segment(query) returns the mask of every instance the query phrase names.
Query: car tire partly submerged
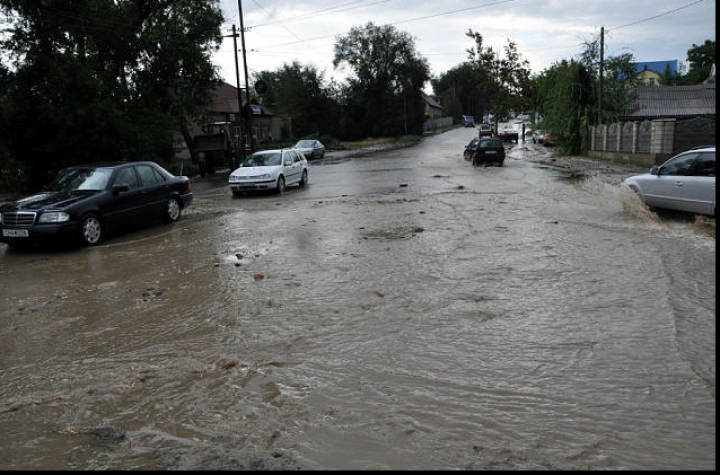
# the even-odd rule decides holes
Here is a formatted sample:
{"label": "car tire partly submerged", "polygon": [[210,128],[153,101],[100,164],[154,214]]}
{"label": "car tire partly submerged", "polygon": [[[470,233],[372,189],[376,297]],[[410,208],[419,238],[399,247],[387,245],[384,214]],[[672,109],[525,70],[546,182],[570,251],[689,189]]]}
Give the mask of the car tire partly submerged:
{"label": "car tire partly submerged", "polygon": [[306,170],[305,169],[302,173],[301,179],[299,183],[299,187],[302,188],[306,186],[308,182],[308,174]]}
{"label": "car tire partly submerged", "polygon": [[276,190],[278,194],[283,194],[285,191],[285,180],[283,176],[281,175],[278,179],[277,183]]}

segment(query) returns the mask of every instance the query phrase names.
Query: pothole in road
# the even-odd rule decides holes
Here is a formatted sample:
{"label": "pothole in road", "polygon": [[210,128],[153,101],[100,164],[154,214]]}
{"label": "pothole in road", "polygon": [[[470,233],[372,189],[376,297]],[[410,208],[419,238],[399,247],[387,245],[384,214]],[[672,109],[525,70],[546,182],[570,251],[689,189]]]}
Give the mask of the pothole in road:
{"label": "pothole in road", "polygon": [[364,239],[404,239],[411,238],[424,231],[424,228],[417,226],[408,226],[410,227],[401,226],[399,227],[364,232]]}

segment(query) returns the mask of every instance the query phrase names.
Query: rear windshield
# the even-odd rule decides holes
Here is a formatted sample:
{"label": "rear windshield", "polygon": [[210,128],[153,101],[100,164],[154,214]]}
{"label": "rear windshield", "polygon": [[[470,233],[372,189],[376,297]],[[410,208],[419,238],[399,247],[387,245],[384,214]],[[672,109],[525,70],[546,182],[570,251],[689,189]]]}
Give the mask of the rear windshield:
{"label": "rear windshield", "polygon": [[490,139],[488,140],[480,140],[478,146],[478,148],[494,148],[503,147],[503,145],[501,141],[497,139]]}

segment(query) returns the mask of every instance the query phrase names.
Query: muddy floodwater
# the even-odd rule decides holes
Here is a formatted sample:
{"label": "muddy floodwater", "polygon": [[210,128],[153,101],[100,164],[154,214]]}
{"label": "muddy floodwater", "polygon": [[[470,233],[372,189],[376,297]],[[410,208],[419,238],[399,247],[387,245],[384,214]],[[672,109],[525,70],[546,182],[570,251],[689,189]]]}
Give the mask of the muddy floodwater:
{"label": "muddy floodwater", "polygon": [[716,466],[716,246],[713,220],[651,213],[620,183],[629,174],[598,165],[567,169],[550,165],[552,150],[528,144],[511,145],[504,167],[474,167],[462,158],[463,148],[477,130],[458,129],[424,139],[418,146],[361,157],[310,162],[310,185],[278,195],[233,198],[222,177],[196,181],[194,202],[177,223],[139,229],[92,248],[22,252],[0,246],[0,469],[145,469],[600,470],[714,470]]}

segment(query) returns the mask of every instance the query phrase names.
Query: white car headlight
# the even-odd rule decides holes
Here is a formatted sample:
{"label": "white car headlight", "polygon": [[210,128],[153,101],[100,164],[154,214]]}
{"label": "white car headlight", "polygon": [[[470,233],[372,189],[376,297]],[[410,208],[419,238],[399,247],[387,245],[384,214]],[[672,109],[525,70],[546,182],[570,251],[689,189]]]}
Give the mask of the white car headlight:
{"label": "white car headlight", "polygon": [[46,212],[42,213],[38,221],[40,223],[57,223],[68,222],[70,218],[69,214],[64,212],[56,211]]}

